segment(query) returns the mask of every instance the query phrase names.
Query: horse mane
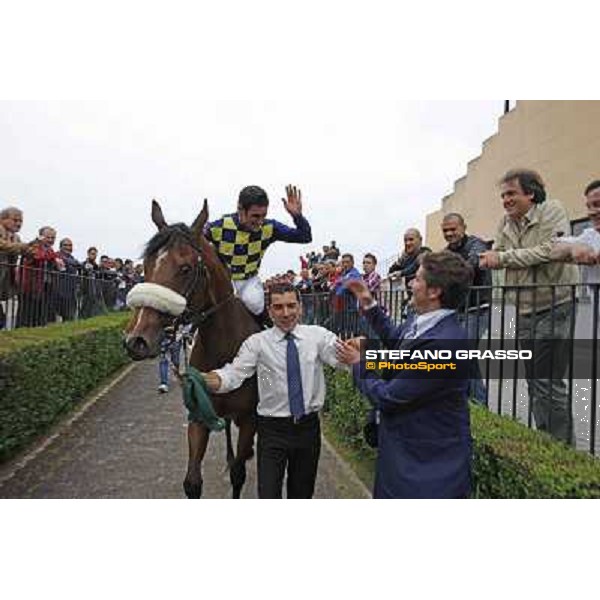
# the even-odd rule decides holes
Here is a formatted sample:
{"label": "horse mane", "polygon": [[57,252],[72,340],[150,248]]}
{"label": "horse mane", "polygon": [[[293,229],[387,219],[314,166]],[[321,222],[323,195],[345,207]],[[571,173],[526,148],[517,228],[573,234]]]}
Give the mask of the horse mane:
{"label": "horse mane", "polygon": [[145,246],[142,256],[143,259],[148,259],[153,257],[162,249],[169,249],[181,243],[192,245],[196,245],[193,233],[190,227],[183,223],[176,223],[163,228],[154,235]]}
{"label": "horse mane", "polygon": [[142,255],[142,259],[152,259],[162,250],[168,250],[180,244],[187,244],[201,250],[205,264],[211,268],[219,280],[229,288],[233,289],[227,265],[222,262],[211,242],[210,242],[203,233],[198,241],[193,228],[183,223],[176,223],[164,227],[157,232],[148,242],[145,247]]}

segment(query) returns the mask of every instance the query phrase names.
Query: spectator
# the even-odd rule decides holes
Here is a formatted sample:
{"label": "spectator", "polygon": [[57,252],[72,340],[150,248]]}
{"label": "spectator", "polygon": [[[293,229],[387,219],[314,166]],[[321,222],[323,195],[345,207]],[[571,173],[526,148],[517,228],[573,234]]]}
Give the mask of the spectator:
{"label": "spectator", "polygon": [[[467,498],[471,492],[471,462],[472,448],[467,397],[467,374],[459,371],[456,378],[415,378],[398,373],[392,380],[370,379],[360,365],[360,355],[356,341],[338,343],[338,361],[353,365],[353,378],[358,387],[380,412],[374,498]],[[465,332],[458,322],[456,311],[464,302],[472,276],[470,268],[461,257],[449,252],[425,254],[413,282],[412,302],[415,315],[398,328],[385,316],[363,282],[352,281],[348,285],[358,299],[365,315],[383,341],[396,343],[398,348],[425,351],[447,350],[455,346],[464,347]]]}
{"label": "spectator", "polygon": [[144,272],[143,265],[142,263],[138,263],[134,268],[133,282],[134,286],[135,284],[144,282]]}
{"label": "spectator", "polygon": [[[524,362],[531,405],[537,428],[547,432],[568,444],[573,442],[573,425],[564,378],[567,370],[569,357],[569,342],[573,311],[570,287],[552,287],[556,284],[575,284],[579,281],[575,265],[549,262],[554,240],[569,231],[569,222],[565,209],[558,200],[546,200],[546,192],[543,180],[537,172],[525,169],[515,169],[506,173],[500,181],[500,193],[506,213],[500,223],[496,238],[495,249],[484,252],[479,259],[481,268],[505,269],[505,284],[511,286],[538,284],[534,289],[520,289],[517,293],[517,328],[522,349],[533,351],[533,360]],[[535,374],[552,374],[552,379]]]}
{"label": "spectator", "polygon": [[291,269],[287,271],[285,276],[287,281],[288,282],[292,285],[295,285],[297,282],[297,278],[296,273],[292,270]]}
{"label": "spectator", "polygon": [[309,273],[308,269],[302,269],[300,273],[300,279],[295,285],[296,289],[302,294],[308,294],[312,293],[313,289],[313,283]]}
{"label": "spectator", "polygon": [[[339,257],[339,249],[333,245],[328,246],[324,245],[323,248],[323,260],[330,260],[337,261]],[[333,241],[332,244],[336,244]]]}
{"label": "spectator", "polygon": [[26,327],[43,326],[50,322],[56,319],[52,272],[65,267],[53,248],[56,237],[56,230],[48,226],[40,227],[38,238],[34,243],[32,253],[23,259],[20,275],[21,296],[17,313],[17,327]]}
{"label": "spectator", "polygon": [[376,257],[370,253],[366,253],[363,259],[363,272],[362,277],[373,297],[379,300],[379,297],[381,285],[381,277],[377,271],[376,272],[377,261]]}
{"label": "spectator", "polygon": [[158,389],[159,393],[167,393],[169,390],[169,357],[174,370],[178,375],[180,367],[180,358],[182,346],[186,341],[186,336],[188,336],[192,325],[186,325],[184,330],[177,331],[171,326],[165,328],[165,334],[160,345],[159,373],[160,383]]}
{"label": "spectator", "polygon": [[332,241],[331,242],[329,249],[329,253],[334,260],[338,260],[340,255],[340,252],[336,245],[336,240]]}
{"label": "spectator", "polygon": [[313,290],[313,282],[311,278],[308,269],[302,269],[300,273],[300,280],[295,284],[295,288],[300,292],[303,311],[303,323],[311,325],[316,323],[314,321],[315,316],[316,300]]}
{"label": "spectator", "polygon": [[[377,262],[376,256],[371,253],[366,253],[363,259],[363,271],[362,278],[373,297],[380,303],[381,277],[376,270]],[[362,332],[368,339],[376,339],[377,335],[365,318],[361,316],[360,321]]]}
{"label": "spectator", "polygon": [[90,247],[87,251],[87,257],[82,266],[83,279],[81,287],[82,299],[80,316],[83,318],[90,318],[101,314],[105,311],[103,301],[100,278],[100,270],[96,260],[98,252],[96,247]]}
{"label": "spectator", "polygon": [[588,215],[592,227],[587,228],[579,235],[558,238],[551,252],[551,259],[555,261],[573,262],[578,264],[585,265],[582,276],[586,284],[600,284],[600,240],[600,180],[594,180],[586,188],[584,193]]}
{"label": "spectator", "polygon": [[130,277],[121,258],[115,258],[115,270],[116,276],[115,281],[116,291],[114,309],[118,311],[126,309],[126,297],[128,292],[131,288],[130,281]]}
{"label": "spectator", "polygon": [[83,266],[73,257],[73,241],[69,238],[64,238],[60,241],[58,255],[64,265],[64,269],[57,275],[56,296],[56,309],[63,321],[67,321],[75,319],[77,312],[77,297],[79,285],[79,276]]}
{"label": "spectator", "polygon": [[[134,266],[133,261],[127,258],[124,263],[124,267],[123,269],[126,286],[125,291],[125,297],[137,282],[136,274]],[[122,310],[126,310],[126,305],[124,305]]]}
{"label": "spectator", "polygon": [[224,393],[237,389],[247,378],[257,375],[259,394],[257,425],[258,445],[257,465],[259,498],[281,498],[284,478],[287,470],[287,499],[308,499],[313,497],[321,446],[319,412],[323,406],[325,394],[324,364],[341,367],[335,357],[335,335],[322,327],[299,324],[301,311],[298,291],[288,284],[273,287],[269,299],[269,311],[275,326],[267,330],[254,334],[244,341],[235,359],[220,369],[202,374],[211,392]]}
{"label": "spectator", "polygon": [[22,242],[18,234],[21,228],[23,220],[23,214],[21,210],[11,206],[0,211],[0,329],[7,327],[7,318],[3,305],[16,295],[17,291],[16,272],[16,267],[19,256],[28,255],[32,250],[32,246]]}
{"label": "spectator", "polygon": [[[466,328],[469,339],[478,340],[483,338],[487,329],[491,314],[490,313],[491,289],[492,282],[490,270],[479,268],[479,256],[488,250],[488,245],[479,237],[466,234],[466,225],[462,216],[458,213],[450,213],[444,216],[441,226],[444,237],[447,243],[447,250],[457,253],[472,267],[474,273],[472,287],[483,287],[483,289],[472,289],[466,299],[466,306],[462,307],[459,320]],[[479,365],[478,361],[473,361],[469,391],[477,403],[487,405],[487,392],[481,376]]]}
{"label": "spectator", "polygon": [[99,271],[98,275],[101,282],[102,297],[105,310],[113,310],[115,307],[117,296],[118,278],[118,274],[114,267],[115,267],[115,263],[111,258],[106,255],[102,255],[100,259]]}
{"label": "spectator", "polygon": [[328,259],[324,261],[325,268],[324,272],[327,278],[327,285],[330,291],[333,291],[335,288],[337,283],[341,277],[341,267],[338,267],[335,261],[331,259]]}
{"label": "spectator", "polygon": [[408,228],[404,235],[404,250],[398,260],[392,264],[388,271],[388,275],[396,273],[398,277],[403,277],[406,290],[410,298],[411,291],[410,283],[415,276],[420,263],[421,255],[426,252],[431,252],[430,248],[422,245],[422,236],[418,229],[414,228]]}
{"label": "spectator", "polygon": [[346,282],[353,279],[362,279],[360,273],[354,266],[354,259],[351,254],[347,253],[342,255],[341,266],[341,275],[335,284],[334,289],[335,296],[334,299],[334,319],[336,334],[358,334],[358,314],[356,301],[352,293],[347,290],[345,286]]}
{"label": "spectator", "polygon": [[312,268],[311,275],[313,287],[313,291],[316,293],[325,293],[329,291],[328,276],[328,266],[324,264],[320,264]]}

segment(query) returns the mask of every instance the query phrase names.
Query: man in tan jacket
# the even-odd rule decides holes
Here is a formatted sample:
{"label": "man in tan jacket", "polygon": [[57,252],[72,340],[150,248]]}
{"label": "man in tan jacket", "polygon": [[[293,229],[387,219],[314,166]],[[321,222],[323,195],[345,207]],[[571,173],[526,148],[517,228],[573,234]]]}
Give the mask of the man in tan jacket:
{"label": "man in tan jacket", "polygon": [[517,304],[517,329],[521,347],[535,352],[533,361],[525,361],[525,367],[530,401],[537,428],[548,432],[566,443],[573,443],[572,417],[564,379],[568,365],[570,332],[575,308],[571,300],[573,287],[553,287],[557,284],[578,284],[578,271],[574,265],[551,262],[553,241],[570,232],[569,220],[562,204],[556,200],[547,200],[544,184],[539,174],[528,169],[515,169],[506,173],[500,181],[500,192],[506,214],[499,225],[494,250],[484,252],[479,259],[481,268],[505,269],[505,286],[518,286],[537,285],[529,288],[518,288],[513,295]]}
{"label": "man in tan jacket", "polygon": [[28,253],[31,246],[21,242],[18,232],[21,228],[23,218],[23,214],[21,210],[11,206],[0,211],[0,329],[6,328],[6,318],[4,311],[3,302],[8,301],[17,292],[14,280],[15,267],[19,256]]}

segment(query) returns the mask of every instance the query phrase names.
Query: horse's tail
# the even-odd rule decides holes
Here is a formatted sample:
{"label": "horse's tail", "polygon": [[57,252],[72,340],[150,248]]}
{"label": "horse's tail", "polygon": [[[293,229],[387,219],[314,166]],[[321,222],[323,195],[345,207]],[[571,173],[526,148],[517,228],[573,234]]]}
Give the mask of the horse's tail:
{"label": "horse's tail", "polygon": [[227,465],[226,470],[229,470],[235,459],[235,456],[233,448],[231,432],[231,418],[226,417],[225,420],[226,427],[225,425],[227,456],[226,454]]}

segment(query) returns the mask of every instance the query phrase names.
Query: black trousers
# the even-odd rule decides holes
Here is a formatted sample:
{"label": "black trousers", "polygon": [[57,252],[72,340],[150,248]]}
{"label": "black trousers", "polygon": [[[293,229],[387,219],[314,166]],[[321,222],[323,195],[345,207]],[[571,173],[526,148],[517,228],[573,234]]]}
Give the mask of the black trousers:
{"label": "black trousers", "polygon": [[283,479],[287,469],[287,499],[309,499],[313,496],[321,447],[321,435],[319,415],[315,412],[302,418],[299,422],[294,422],[292,418],[264,417],[259,415],[257,421],[257,449],[258,495],[260,499],[277,499],[282,498]]}

